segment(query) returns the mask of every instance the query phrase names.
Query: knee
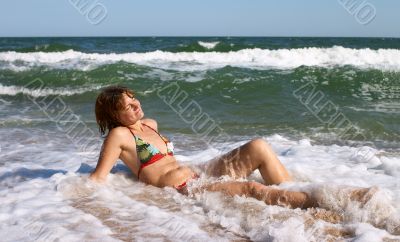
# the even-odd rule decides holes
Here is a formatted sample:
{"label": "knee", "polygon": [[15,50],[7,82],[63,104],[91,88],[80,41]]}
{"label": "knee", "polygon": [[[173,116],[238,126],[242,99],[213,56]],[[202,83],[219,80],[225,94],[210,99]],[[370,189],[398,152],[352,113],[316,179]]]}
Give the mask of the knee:
{"label": "knee", "polygon": [[261,138],[257,138],[250,141],[249,144],[250,149],[254,152],[268,152],[272,150],[270,146],[264,139]]}

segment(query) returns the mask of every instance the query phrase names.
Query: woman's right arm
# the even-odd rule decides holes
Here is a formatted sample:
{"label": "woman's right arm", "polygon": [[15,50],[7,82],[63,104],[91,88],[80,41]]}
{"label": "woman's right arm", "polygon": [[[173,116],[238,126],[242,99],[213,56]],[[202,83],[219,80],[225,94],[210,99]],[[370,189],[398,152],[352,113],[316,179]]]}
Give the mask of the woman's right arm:
{"label": "woman's right arm", "polygon": [[90,174],[89,178],[94,181],[102,183],[106,181],[106,179],[112,168],[117,161],[122,151],[122,144],[123,138],[121,138],[122,133],[121,130],[116,129],[112,129],[107,136],[102,146],[97,165],[95,170]]}

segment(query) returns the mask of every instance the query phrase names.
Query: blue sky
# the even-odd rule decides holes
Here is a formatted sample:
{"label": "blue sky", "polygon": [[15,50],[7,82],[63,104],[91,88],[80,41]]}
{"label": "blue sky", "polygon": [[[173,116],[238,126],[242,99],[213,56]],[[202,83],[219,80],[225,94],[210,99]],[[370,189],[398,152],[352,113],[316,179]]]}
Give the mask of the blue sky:
{"label": "blue sky", "polygon": [[[400,1],[396,0],[249,0],[203,0],[199,1],[183,0],[40,0],[0,0],[0,36],[150,36],[344,36],[373,37],[400,37],[400,13]],[[341,5],[339,1],[358,1],[369,6],[373,6],[376,11],[376,17],[368,24],[364,25],[357,22],[357,14],[362,15],[359,11],[351,14]],[[79,3],[89,2],[86,12],[78,10],[73,6]],[[90,24],[100,19],[104,20],[97,24]],[[91,16],[87,13],[91,10]]]}

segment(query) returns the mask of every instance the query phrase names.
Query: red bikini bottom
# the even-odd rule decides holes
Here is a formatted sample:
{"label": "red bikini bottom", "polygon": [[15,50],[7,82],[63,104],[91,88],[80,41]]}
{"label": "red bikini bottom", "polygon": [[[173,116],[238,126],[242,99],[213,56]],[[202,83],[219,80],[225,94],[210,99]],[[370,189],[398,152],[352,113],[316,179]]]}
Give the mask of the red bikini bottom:
{"label": "red bikini bottom", "polygon": [[175,187],[175,188],[178,192],[187,194],[187,182],[192,179],[196,179],[200,177],[197,173],[193,173],[195,174],[190,178],[181,184],[173,187]]}

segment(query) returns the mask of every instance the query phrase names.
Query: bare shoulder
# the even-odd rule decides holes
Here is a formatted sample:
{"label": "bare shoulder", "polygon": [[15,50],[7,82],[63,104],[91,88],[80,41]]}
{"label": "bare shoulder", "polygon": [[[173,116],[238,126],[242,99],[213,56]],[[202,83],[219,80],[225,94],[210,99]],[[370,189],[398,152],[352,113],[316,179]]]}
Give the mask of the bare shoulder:
{"label": "bare shoulder", "polygon": [[148,118],[140,120],[145,124],[156,130],[158,130],[158,125],[156,120]]}
{"label": "bare shoulder", "polygon": [[122,138],[127,137],[132,135],[127,127],[117,127],[112,129],[111,129],[108,135],[107,134],[107,138]]}
{"label": "bare shoulder", "polygon": [[112,129],[111,129],[108,134],[104,141],[104,145],[108,147],[114,147],[114,148],[118,147],[124,149],[129,145],[132,140],[132,135],[128,128],[126,127],[117,127]]}

